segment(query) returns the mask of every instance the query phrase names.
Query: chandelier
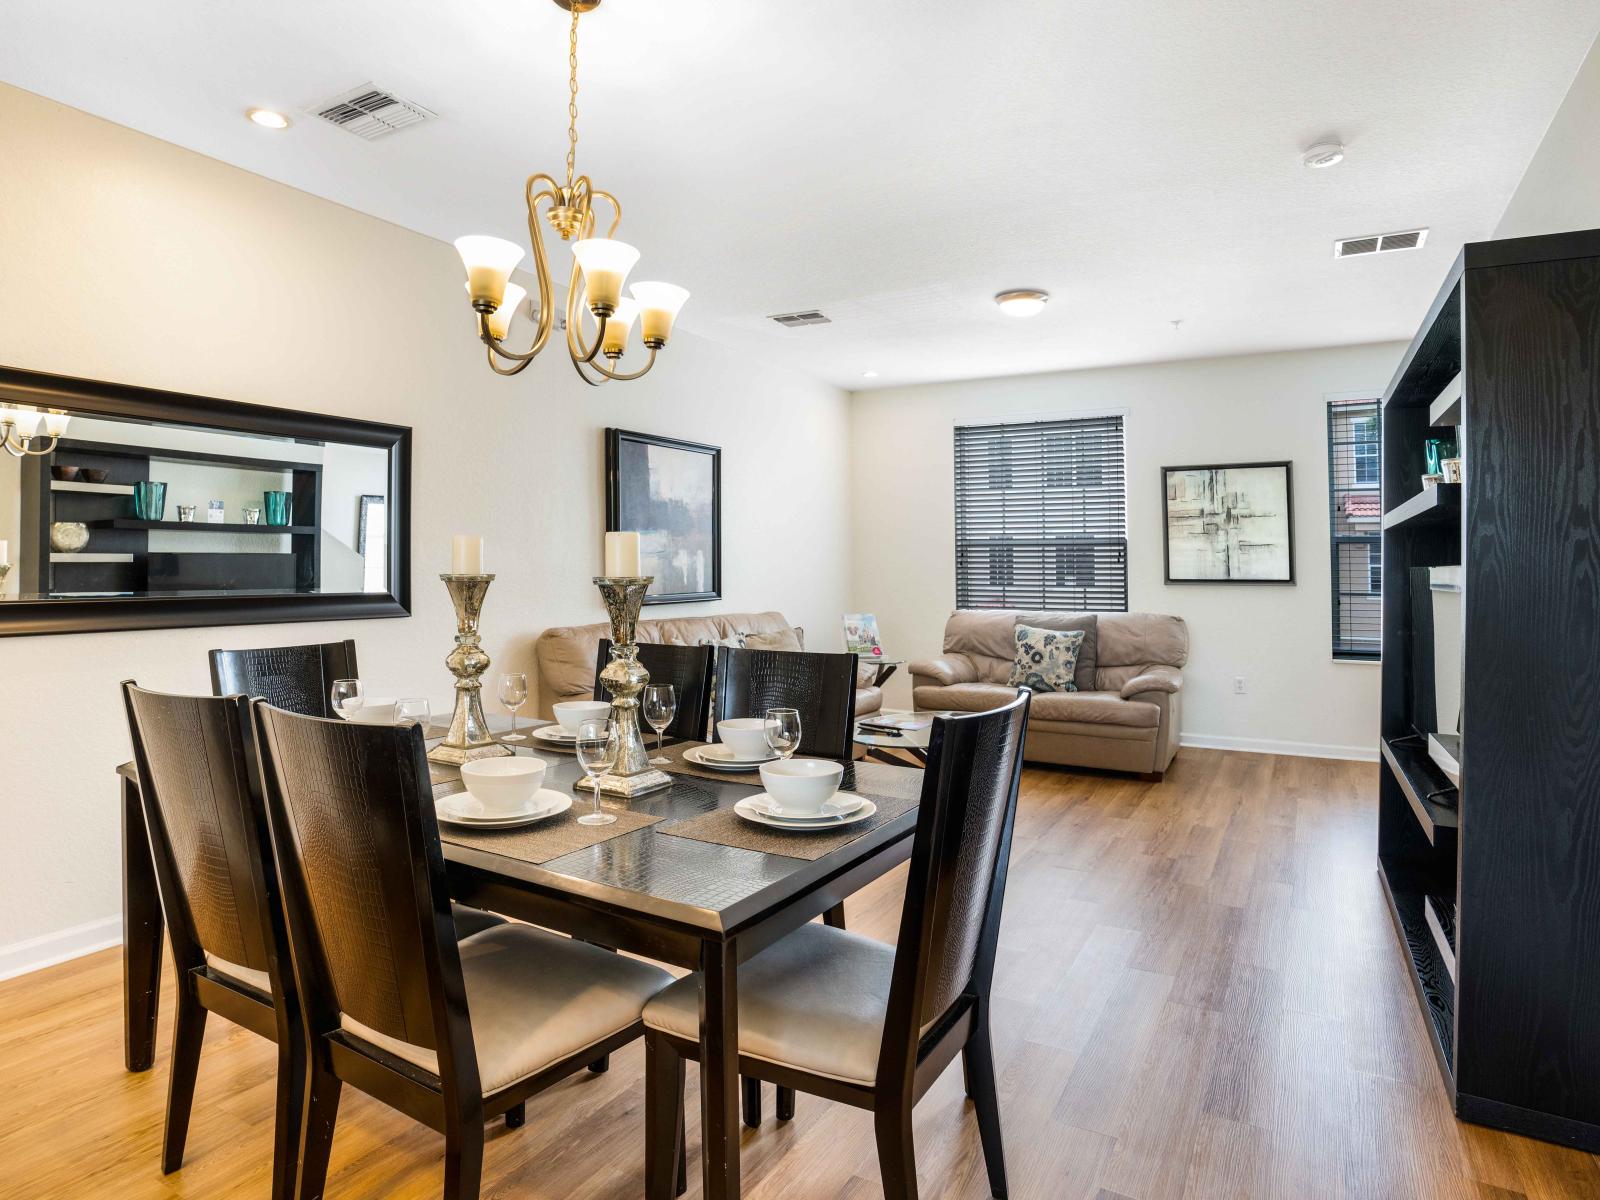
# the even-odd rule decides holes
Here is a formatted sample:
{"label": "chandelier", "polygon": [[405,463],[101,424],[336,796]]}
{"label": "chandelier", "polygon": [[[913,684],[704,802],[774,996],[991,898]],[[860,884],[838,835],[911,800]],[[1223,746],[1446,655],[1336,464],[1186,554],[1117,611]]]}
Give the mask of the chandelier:
{"label": "chandelier", "polygon": [[63,412],[52,410],[42,412],[24,407],[14,408],[0,404],[0,444],[13,457],[42,456],[52,453],[68,426],[71,416]]}
{"label": "chandelier", "polygon": [[[601,0],[554,0],[571,14],[569,42],[569,128],[564,185],[545,173],[532,174],[524,184],[528,226],[538,287],[537,329],[529,350],[512,350],[504,341],[527,290],[509,281],[512,272],[525,255],[522,247],[505,239],[476,235],[454,241],[467,273],[466,287],[491,369],[502,375],[517,375],[546,347],[554,324],[551,277],[539,219],[542,204],[545,218],[563,242],[572,241],[573,265],[568,291],[564,327],[569,356],[579,375],[590,385],[641,378],[654,365],[657,353],[667,344],[675,318],[690,294],[685,289],[663,282],[634,282],[627,297],[621,294],[626,277],[639,257],[639,250],[613,238],[620,220],[620,206],[613,194],[597,189],[587,175],[576,175],[577,125],[577,44],[579,15],[597,7]],[[636,319],[649,359],[631,373],[617,370]],[[597,201],[610,209],[610,223],[605,237],[594,237]],[[585,330],[585,310],[594,320],[592,335]]]}

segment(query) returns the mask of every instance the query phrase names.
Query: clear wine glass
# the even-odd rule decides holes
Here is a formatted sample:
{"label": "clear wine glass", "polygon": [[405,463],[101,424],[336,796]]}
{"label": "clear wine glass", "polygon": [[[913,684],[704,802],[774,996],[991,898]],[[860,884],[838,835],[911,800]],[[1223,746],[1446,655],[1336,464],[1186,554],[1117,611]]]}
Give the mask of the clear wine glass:
{"label": "clear wine glass", "polygon": [[614,768],[620,747],[613,737],[612,723],[607,720],[591,720],[580,723],[575,742],[576,756],[587,777],[588,786],[593,794],[593,810],[577,818],[578,823],[586,825],[600,825],[612,823],[617,819],[615,814],[602,811],[598,777]]}
{"label": "clear wine glass", "polygon": [[527,677],[525,673],[505,673],[500,676],[498,693],[500,701],[512,715],[512,731],[502,736],[500,740],[513,743],[527,741],[528,735],[518,732],[516,725],[517,712],[527,700],[528,692]]}
{"label": "clear wine glass", "polygon": [[411,697],[398,700],[396,704],[396,724],[411,722],[420,726],[425,740],[429,737],[431,722],[431,707],[427,698]]}
{"label": "clear wine glass", "polygon": [[661,766],[669,764],[671,760],[662,755],[664,731],[672,722],[676,713],[677,703],[675,689],[672,685],[650,685],[645,688],[642,699],[642,713],[647,723],[657,734],[657,757],[649,760],[651,765]]}
{"label": "clear wine glass", "polygon": [[799,711],[793,708],[769,708],[766,713],[764,730],[769,747],[784,760],[791,758],[799,747],[802,735],[802,727]]}
{"label": "clear wine glass", "polygon": [[339,679],[334,681],[331,688],[331,701],[334,714],[347,720],[346,707],[360,708],[363,693],[361,681],[357,679]]}

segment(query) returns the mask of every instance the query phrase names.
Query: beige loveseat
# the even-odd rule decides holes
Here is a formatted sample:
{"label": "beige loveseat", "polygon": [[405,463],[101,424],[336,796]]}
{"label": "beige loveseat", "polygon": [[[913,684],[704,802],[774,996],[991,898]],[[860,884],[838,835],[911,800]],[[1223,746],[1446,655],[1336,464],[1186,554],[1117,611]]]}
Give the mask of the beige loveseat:
{"label": "beige loveseat", "polygon": [[[554,702],[592,698],[599,643],[611,634],[606,622],[587,625],[549,628],[536,642],[536,657],[541,678],[540,712],[549,718]],[[730,644],[728,640],[750,634],[770,636],[789,634],[800,648],[804,647],[803,631],[791,625],[780,612],[730,613],[639,621],[636,635],[638,642],[675,645]],[[882,708],[882,688],[870,685],[877,669],[866,663],[859,669],[855,711],[858,718]]]}
{"label": "beige loveseat", "polygon": [[1016,624],[1022,623],[1050,628],[1087,628],[1076,681],[1080,691],[1034,693],[1024,755],[1030,761],[1137,772],[1159,778],[1174,757],[1178,742],[1182,669],[1187,659],[1189,642],[1186,623],[1179,617],[1139,613],[1064,614],[989,610],[963,610],[953,613],[946,625],[942,657],[910,663],[916,708],[981,711],[998,706],[1015,693],[1007,684],[1014,660]]}

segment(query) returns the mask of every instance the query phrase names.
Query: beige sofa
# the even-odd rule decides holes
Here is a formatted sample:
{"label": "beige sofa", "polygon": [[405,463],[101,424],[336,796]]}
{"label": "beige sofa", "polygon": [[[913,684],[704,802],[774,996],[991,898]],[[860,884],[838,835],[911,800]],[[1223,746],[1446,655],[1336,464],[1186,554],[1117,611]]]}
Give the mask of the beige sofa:
{"label": "beige sofa", "polygon": [[1177,752],[1182,675],[1189,645],[1186,623],[1179,617],[1140,613],[1063,614],[989,610],[961,610],[951,614],[944,633],[944,653],[938,658],[909,664],[916,708],[979,711],[998,706],[1015,693],[1007,684],[1014,659],[1016,624],[1061,628],[1091,627],[1080,660],[1079,691],[1034,694],[1024,756],[1030,761],[1136,772],[1159,779]]}
{"label": "beige sofa", "polygon": [[[551,705],[565,700],[592,698],[599,643],[611,634],[606,622],[587,625],[549,628],[536,642],[536,657],[540,674],[540,713],[551,717]],[[796,645],[804,649],[804,631],[791,625],[780,612],[730,613],[639,621],[636,637],[639,642],[678,645],[727,644],[730,639],[753,633],[784,640],[783,634],[791,635]],[[869,664],[860,665],[856,701],[856,717],[879,711],[883,704],[882,689],[871,685],[877,669]]]}

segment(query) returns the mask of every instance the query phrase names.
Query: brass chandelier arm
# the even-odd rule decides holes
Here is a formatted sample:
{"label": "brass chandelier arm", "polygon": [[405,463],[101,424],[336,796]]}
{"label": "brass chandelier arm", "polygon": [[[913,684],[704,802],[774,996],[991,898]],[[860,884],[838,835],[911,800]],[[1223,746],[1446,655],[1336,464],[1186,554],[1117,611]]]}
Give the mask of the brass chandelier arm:
{"label": "brass chandelier arm", "polygon": [[527,368],[533,360],[532,356],[523,359],[508,367],[503,367],[497,362],[495,346],[490,345],[487,350],[487,360],[490,367],[498,374],[504,376],[514,376]]}
{"label": "brass chandelier arm", "polygon": [[5,436],[2,444],[6,452],[12,456],[19,459],[30,456],[38,457],[46,455],[55,450],[60,439],[53,435],[47,435],[49,443],[48,447],[39,448],[35,445],[46,439],[36,436],[28,438],[22,438],[15,433],[14,428],[8,424],[5,429]]}
{"label": "brass chandelier arm", "polygon": [[638,370],[630,373],[613,372],[599,362],[591,364],[592,368],[602,374],[606,379],[624,382],[638,379],[645,375],[655,365],[657,350],[652,347],[649,352],[649,357],[645,365]]}

